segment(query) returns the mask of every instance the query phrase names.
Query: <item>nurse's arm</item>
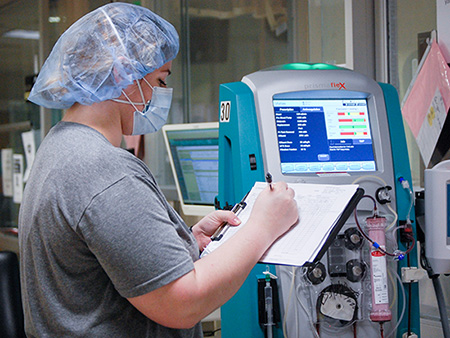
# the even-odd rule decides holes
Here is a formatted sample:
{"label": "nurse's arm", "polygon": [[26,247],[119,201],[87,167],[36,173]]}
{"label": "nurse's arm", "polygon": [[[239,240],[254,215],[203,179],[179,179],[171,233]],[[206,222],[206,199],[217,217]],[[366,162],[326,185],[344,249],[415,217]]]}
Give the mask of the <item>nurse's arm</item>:
{"label": "nurse's arm", "polygon": [[247,224],[239,232],[210,254],[194,263],[194,269],[190,272],[176,280],[162,287],[141,296],[128,299],[132,305],[149,318],[162,325],[173,328],[190,328],[227,301],[237,292],[254,266],[274,241],[291,227],[298,220],[298,211],[294,198],[294,192],[283,184],[277,183],[278,189],[263,191],[257,201]]}

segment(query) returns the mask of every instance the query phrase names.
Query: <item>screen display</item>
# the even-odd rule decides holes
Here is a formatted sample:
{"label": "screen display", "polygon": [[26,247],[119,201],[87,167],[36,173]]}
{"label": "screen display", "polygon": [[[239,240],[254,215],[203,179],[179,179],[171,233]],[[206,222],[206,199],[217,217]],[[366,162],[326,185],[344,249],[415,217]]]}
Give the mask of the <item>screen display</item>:
{"label": "screen display", "polygon": [[168,131],[167,134],[173,161],[177,176],[178,182],[183,198],[185,204],[200,205],[214,205],[214,200],[218,193],[218,129],[203,129],[201,130],[184,130]]}
{"label": "screen display", "polygon": [[332,172],[349,172],[376,171],[376,165],[375,161],[369,120],[367,99],[294,99],[279,98],[275,95],[273,100],[279,151],[281,163],[281,173],[286,174]]}

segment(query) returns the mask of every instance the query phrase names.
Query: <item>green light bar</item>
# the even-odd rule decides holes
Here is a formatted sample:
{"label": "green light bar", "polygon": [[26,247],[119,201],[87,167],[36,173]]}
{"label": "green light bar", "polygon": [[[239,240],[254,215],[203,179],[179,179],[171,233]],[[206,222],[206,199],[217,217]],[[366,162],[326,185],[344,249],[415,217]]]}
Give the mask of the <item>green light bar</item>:
{"label": "green light bar", "polygon": [[334,65],[323,63],[289,63],[291,64],[280,65],[269,68],[265,70],[334,70],[338,69],[343,70],[347,70],[346,68],[340,67]]}

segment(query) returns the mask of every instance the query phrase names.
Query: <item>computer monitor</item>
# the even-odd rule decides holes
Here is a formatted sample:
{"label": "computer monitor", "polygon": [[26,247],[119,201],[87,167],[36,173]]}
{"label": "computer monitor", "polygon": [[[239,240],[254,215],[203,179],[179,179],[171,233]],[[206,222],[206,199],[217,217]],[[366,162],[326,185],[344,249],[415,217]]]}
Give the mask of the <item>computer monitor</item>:
{"label": "computer monitor", "polygon": [[219,150],[218,141],[218,122],[211,123],[199,123],[171,124],[165,125],[162,129],[171,167],[174,177],[178,195],[182,210],[185,215],[190,215],[203,216],[215,210],[214,202],[215,198],[218,194],[218,162],[219,158],[218,154]]}

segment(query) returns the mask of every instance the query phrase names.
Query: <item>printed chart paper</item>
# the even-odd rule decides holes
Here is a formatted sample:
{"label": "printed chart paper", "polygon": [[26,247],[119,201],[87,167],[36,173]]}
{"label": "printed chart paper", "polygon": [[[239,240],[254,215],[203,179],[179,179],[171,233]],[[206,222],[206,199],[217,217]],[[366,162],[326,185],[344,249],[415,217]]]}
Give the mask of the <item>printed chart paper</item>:
{"label": "printed chart paper", "polygon": [[[291,183],[287,185],[295,190],[295,199],[297,203],[299,212],[299,222],[275,242],[264,255],[260,262],[264,263],[288,265],[301,266],[308,262],[313,261],[327,239],[334,226],[358,188],[358,185],[334,185]],[[220,241],[212,241],[205,249],[202,255],[203,257],[216,249],[230,238],[246,225],[256,199],[260,192],[267,187],[267,183],[257,181],[246,199],[247,207],[238,215],[242,222],[240,226],[232,227],[228,230]]]}

